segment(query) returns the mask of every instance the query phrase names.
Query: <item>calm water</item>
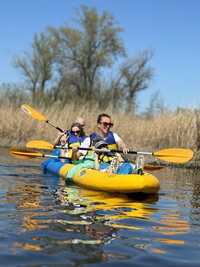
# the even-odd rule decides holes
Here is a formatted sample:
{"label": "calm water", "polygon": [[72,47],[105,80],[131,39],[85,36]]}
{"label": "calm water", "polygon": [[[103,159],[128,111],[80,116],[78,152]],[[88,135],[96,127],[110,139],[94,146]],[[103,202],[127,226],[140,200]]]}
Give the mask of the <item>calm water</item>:
{"label": "calm water", "polygon": [[200,266],[200,175],[191,171],[176,169],[167,169],[154,173],[159,179],[161,183],[161,189],[158,195],[149,197],[145,199],[138,199],[125,195],[107,194],[84,190],[75,186],[66,186],[62,178],[55,177],[43,174],[40,168],[40,160],[31,160],[27,161],[15,159],[9,156],[7,150],[0,148],[0,266],[98,266],[179,266]]}

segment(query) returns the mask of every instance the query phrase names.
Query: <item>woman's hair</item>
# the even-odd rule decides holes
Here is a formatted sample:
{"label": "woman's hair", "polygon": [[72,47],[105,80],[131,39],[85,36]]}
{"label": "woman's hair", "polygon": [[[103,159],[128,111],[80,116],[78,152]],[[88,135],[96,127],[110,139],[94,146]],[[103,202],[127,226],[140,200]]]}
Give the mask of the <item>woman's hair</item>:
{"label": "woman's hair", "polygon": [[71,127],[71,132],[73,127],[78,127],[80,131],[80,136],[85,136],[86,135],[83,128],[80,123],[76,122],[72,124]]}
{"label": "woman's hair", "polygon": [[80,124],[76,122],[72,124],[71,127],[71,131],[73,127],[75,127],[79,128],[80,132],[82,129],[82,128]]}

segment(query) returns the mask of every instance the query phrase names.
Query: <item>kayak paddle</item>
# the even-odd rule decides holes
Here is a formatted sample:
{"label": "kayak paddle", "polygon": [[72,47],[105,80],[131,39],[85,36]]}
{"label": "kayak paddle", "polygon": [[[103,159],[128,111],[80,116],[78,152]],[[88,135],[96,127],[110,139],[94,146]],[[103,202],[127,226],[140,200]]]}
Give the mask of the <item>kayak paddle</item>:
{"label": "kayak paddle", "polygon": [[12,148],[10,151],[10,153],[11,155],[16,157],[17,158],[29,159],[36,158],[45,158],[62,159],[69,159],[68,157],[60,156],[56,155],[46,154],[34,151],[23,149],[18,149]]}
{"label": "kayak paddle", "polygon": [[[128,154],[150,155],[161,160],[166,161],[173,163],[185,163],[192,159],[193,155],[193,151],[189,149],[177,148],[170,148],[166,149],[163,149],[159,151],[155,152],[144,152],[132,151],[128,151]],[[40,140],[31,140],[33,141],[29,141],[26,145],[26,147],[31,148],[41,149],[48,150],[52,150],[55,148],[63,149],[63,147],[59,146],[55,146],[52,144],[46,141]],[[100,149],[102,150],[96,150],[92,148],[80,148],[79,146],[79,150],[89,150],[105,152],[105,153],[114,152],[123,153],[123,151],[121,150],[111,150],[105,149],[107,150]]]}
{"label": "kayak paddle", "polygon": [[[17,158],[26,159],[41,158],[45,158],[62,159],[69,159],[68,157],[60,156],[56,155],[46,154],[34,151],[23,149],[17,149],[13,148],[10,150],[10,154],[15,157]],[[149,164],[145,164],[144,166],[144,170],[150,171],[154,171],[159,170],[165,167],[161,166],[156,166]]]}
{"label": "kayak paddle", "polygon": [[26,104],[22,104],[24,105],[21,105],[21,109],[27,114],[31,116],[33,118],[39,121],[43,121],[56,129],[61,132],[64,132],[64,130],[60,128],[57,126],[56,126],[49,122],[49,120],[41,113],[30,106]]}

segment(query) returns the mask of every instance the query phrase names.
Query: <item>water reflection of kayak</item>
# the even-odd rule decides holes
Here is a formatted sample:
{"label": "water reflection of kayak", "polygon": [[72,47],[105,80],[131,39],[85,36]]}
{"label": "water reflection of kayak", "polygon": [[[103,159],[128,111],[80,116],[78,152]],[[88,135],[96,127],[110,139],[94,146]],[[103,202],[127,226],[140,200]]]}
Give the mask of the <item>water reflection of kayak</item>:
{"label": "water reflection of kayak", "polygon": [[[139,174],[109,174],[106,172],[102,172],[97,170],[89,169],[83,169],[77,172],[72,179],[75,184],[82,187],[93,190],[97,190],[109,192],[130,193],[157,193],[160,187],[160,184],[157,178],[151,174],[147,173]],[[49,160],[43,163],[43,168],[47,171],[65,178],[67,178],[67,173],[74,165],[53,160]]]}
{"label": "water reflection of kayak", "polygon": [[[143,195],[131,194],[109,193],[100,191],[93,191],[82,188],[72,187],[65,187],[65,196],[67,201],[73,203],[79,204],[89,211],[96,210],[94,211],[100,210],[106,212],[115,210],[121,211],[116,213],[111,218],[118,219],[133,217],[135,217],[147,219],[156,211],[149,205],[156,203],[158,200],[158,194],[148,194]],[[108,214],[109,218],[111,215],[109,212]]]}
{"label": "water reflection of kayak", "polygon": [[144,227],[140,224],[141,220],[151,220],[153,216],[157,210],[153,205],[158,201],[158,194],[147,194],[143,195],[131,194],[109,193],[100,191],[93,191],[78,187],[74,186],[69,187],[65,187],[65,189],[62,193],[63,198],[61,203],[67,207],[71,202],[74,209],[65,210],[66,213],[75,215],[79,215],[82,219],[81,221],[71,222],[62,222],[69,224],[78,224],[91,226],[92,224],[101,223],[105,226],[109,226],[115,229],[119,229],[140,230]]}

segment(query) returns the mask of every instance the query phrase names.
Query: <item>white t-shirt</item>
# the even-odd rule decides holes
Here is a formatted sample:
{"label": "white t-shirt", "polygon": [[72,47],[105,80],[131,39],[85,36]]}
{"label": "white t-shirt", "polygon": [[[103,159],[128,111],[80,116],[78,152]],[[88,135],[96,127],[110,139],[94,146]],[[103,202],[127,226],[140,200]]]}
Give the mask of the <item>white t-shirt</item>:
{"label": "white t-shirt", "polygon": [[[91,140],[90,137],[86,137],[88,138],[84,138],[86,139],[81,143],[80,148],[89,148],[91,144]],[[118,143],[121,139],[118,134],[114,133],[113,134],[114,138],[116,143]],[[85,156],[87,152],[87,150],[80,150],[80,153]],[[104,140],[107,138],[101,138]]]}

